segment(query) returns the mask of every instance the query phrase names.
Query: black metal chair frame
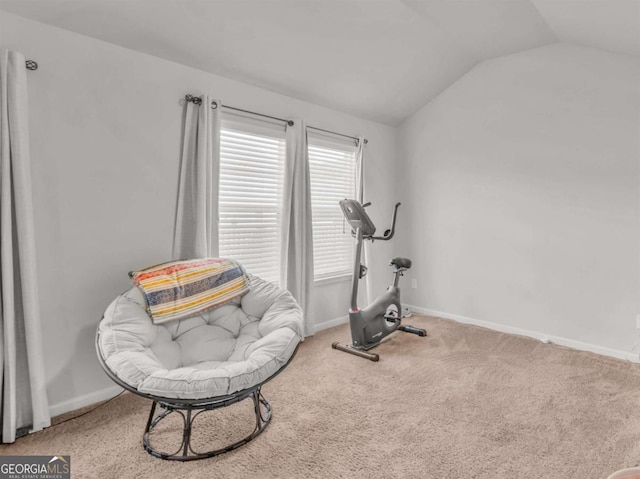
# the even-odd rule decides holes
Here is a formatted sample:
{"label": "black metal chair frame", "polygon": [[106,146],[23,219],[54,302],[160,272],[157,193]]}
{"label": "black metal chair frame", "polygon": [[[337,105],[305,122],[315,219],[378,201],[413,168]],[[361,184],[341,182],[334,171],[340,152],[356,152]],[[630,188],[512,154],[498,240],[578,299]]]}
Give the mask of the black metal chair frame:
{"label": "black metal chair frame", "polygon": [[[167,460],[180,461],[189,461],[213,457],[233,450],[249,442],[263,432],[269,424],[271,419],[271,407],[269,402],[262,394],[261,390],[262,386],[275,377],[289,364],[297,352],[299,344],[286,363],[267,379],[256,385],[229,395],[202,399],[188,399],[168,398],[142,393],[116,376],[107,365],[99,346],[99,328],[96,334],[96,349],[99,362],[105,372],[112,380],[125,389],[133,393],[153,401],[143,436],[143,447],[152,456]],[[256,424],[254,430],[248,436],[225,447],[206,452],[195,452],[191,445],[191,436],[193,423],[196,417],[203,412],[221,408],[240,402],[248,398],[252,398]],[[161,421],[174,412],[180,413],[183,420],[182,442],[179,449],[173,453],[158,451],[151,446],[150,436],[152,431]],[[160,407],[165,410],[156,415],[156,406]]]}

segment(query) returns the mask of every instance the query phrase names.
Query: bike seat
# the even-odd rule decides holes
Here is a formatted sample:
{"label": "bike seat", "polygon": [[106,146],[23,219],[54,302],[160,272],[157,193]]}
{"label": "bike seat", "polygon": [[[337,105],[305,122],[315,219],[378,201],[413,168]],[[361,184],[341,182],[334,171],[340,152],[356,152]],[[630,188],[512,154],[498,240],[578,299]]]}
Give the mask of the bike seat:
{"label": "bike seat", "polygon": [[390,265],[393,265],[399,268],[407,269],[411,268],[412,264],[412,262],[409,258],[395,257],[397,258],[393,258],[390,262]]}

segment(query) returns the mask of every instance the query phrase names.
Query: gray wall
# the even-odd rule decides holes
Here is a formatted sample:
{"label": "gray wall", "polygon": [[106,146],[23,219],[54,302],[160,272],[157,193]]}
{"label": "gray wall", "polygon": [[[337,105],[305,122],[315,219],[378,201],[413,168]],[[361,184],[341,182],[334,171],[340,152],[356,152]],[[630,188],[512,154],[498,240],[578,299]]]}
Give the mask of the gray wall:
{"label": "gray wall", "polygon": [[[393,202],[402,200],[397,237],[389,243],[375,242],[370,267],[373,293],[378,294],[390,280],[386,260],[395,255],[410,256],[415,262],[402,290],[407,302],[430,309],[624,351],[633,347],[639,288],[639,93],[640,73],[636,59],[568,45],[555,45],[482,63],[403,124],[398,130],[21,18],[0,11],[0,46],[16,50],[40,62],[40,70],[29,73],[31,135],[37,243],[48,390],[55,414],[101,399],[113,391],[94,358],[93,337],[98,320],[110,300],[129,285],[126,271],[167,260],[170,253],[173,211],[176,194],[182,108],[178,101],[186,92],[215,94],[229,104],[271,114],[304,118],[312,125],[368,137],[366,184],[374,222],[384,231]],[[313,312],[317,324],[345,316],[349,295],[348,281],[318,284]],[[413,277],[419,282],[416,290],[408,288]]]}
{"label": "gray wall", "polygon": [[[376,205],[391,205],[393,192],[384,185],[394,180],[395,168],[389,161],[395,151],[395,129],[116,46],[0,11],[0,48],[14,49],[39,62],[40,70],[28,73],[30,125],[39,280],[49,397],[54,415],[101,399],[113,392],[110,381],[101,371],[94,351],[94,335],[98,321],[109,302],[130,285],[126,272],[168,260],[170,256],[179,161],[182,113],[181,99],[187,93],[208,93],[234,106],[283,117],[300,117],[312,125],[369,138],[366,157],[370,168],[366,177],[367,187],[376,192]],[[341,281],[318,284],[312,314],[318,324],[346,316],[349,304],[349,282]],[[377,275],[377,267],[371,273],[380,290],[388,278]],[[391,256],[392,244],[382,247],[383,257]]]}
{"label": "gray wall", "polygon": [[639,247],[640,76],[639,59],[561,43],[483,62],[403,124],[398,134],[403,160],[401,187],[412,218],[400,236],[416,265],[412,272],[419,288],[408,291],[408,301],[420,307],[516,329],[536,332],[619,351],[631,351],[636,333],[636,313],[640,312]]}

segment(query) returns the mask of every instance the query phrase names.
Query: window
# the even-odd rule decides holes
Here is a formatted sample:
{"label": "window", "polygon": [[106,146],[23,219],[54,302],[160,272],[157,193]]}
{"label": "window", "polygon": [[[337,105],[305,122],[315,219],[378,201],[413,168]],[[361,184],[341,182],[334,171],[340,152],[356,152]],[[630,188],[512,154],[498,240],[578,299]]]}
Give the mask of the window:
{"label": "window", "polygon": [[313,226],[314,258],[315,280],[351,275],[354,249],[350,227],[345,223],[339,201],[343,199],[355,197],[355,171],[356,149],[355,144],[336,141],[329,141],[325,138],[309,135],[309,157]]}
{"label": "window", "polygon": [[219,226],[219,244],[220,256],[233,258],[239,261],[248,271],[266,280],[278,283],[280,267],[279,214],[282,191],[285,151],[285,133],[283,127],[245,119],[241,121],[224,120],[221,131],[220,154]]}

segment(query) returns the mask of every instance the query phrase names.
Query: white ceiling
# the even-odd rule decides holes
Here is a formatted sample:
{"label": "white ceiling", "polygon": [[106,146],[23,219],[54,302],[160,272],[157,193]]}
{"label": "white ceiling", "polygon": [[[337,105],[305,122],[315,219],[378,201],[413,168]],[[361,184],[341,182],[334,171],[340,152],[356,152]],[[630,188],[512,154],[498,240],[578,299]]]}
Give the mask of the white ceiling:
{"label": "white ceiling", "polygon": [[561,40],[640,57],[640,0],[0,0],[0,9],[99,39],[383,123],[395,125],[416,111],[479,62],[486,59],[548,44]]}
{"label": "white ceiling", "polygon": [[561,41],[580,44],[613,52],[640,56],[640,0],[531,0],[537,9]]}

